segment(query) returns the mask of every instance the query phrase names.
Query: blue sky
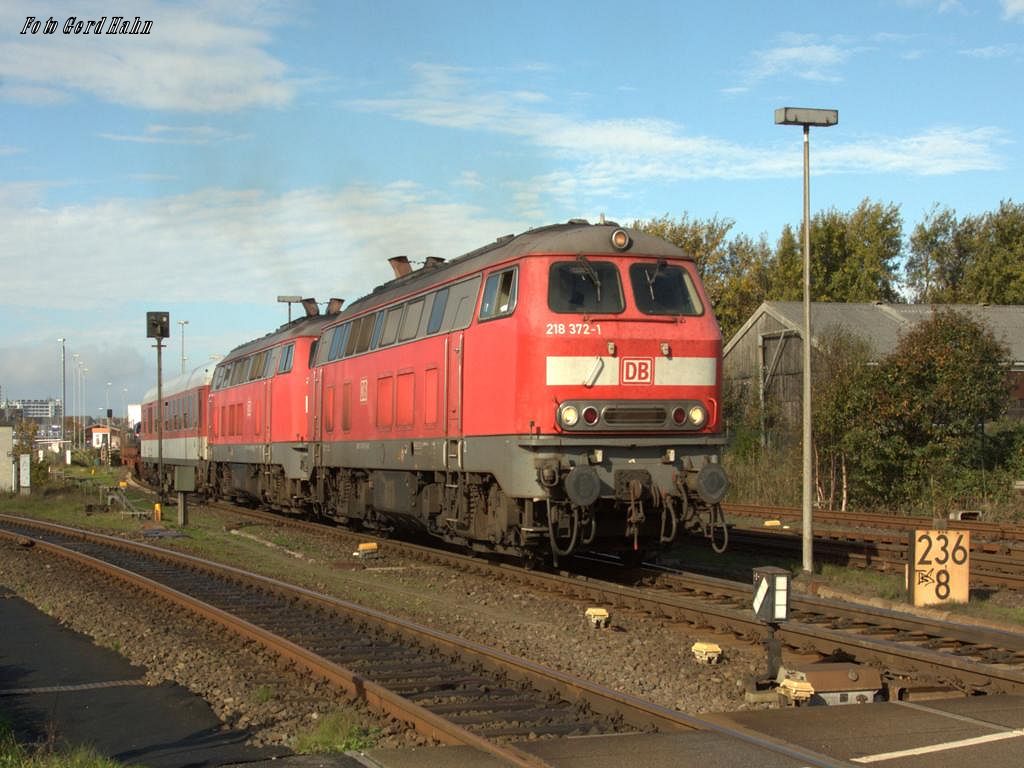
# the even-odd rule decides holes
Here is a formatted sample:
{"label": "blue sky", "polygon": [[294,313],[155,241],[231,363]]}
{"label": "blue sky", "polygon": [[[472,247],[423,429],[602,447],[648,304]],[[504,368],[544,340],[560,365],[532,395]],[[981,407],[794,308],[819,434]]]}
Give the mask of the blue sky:
{"label": "blue sky", "polygon": [[[0,253],[0,386],[4,398],[60,397],[60,337],[65,337],[70,369],[87,366],[85,412],[97,416],[108,400],[117,413],[155,382],[155,353],[144,335],[146,310],[170,311],[173,333],[165,352],[165,374],[180,371],[182,325],[189,368],[278,326],[287,316],[280,294],[355,299],[389,277],[388,256],[452,257],[506,234],[575,217],[630,221],[665,215],[733,219],[733,232],[776,239],[785,224],[798,225],[802,209],[801,130],[772,123],[775,107],[795,106],[839,109],[839,126],[811,131],[812,209],[851,210],[864,198],[900,206],[907,235],[935,203],[965,215],[994,210],[1001,200],[1021,201],[1024,58],[1024,0],[862,0],[856,3],[668,2],[396,2],[51,2],[5,2],[0,9]],[[153,21],[149,36],[63,34],[68,19],[95,20],[121,14]],[[22,33],[28,16],[43,22],[38,34]],[[41,29],[51,16],[58,24],[52,35]]]}

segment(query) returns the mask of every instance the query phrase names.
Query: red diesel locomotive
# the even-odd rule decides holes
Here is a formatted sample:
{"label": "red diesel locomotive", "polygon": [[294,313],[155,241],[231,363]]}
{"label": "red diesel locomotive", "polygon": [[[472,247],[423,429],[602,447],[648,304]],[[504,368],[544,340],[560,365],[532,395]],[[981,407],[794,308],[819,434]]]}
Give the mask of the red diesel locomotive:
{"label": "red diesel locomotive", "polygon": [[[686,527],[725,543],[721,503],[728,483],[721,467],[721,335],[692,258],[659,238],[613,225],[572,221],[507,237],[449,262],[433,258],[414,271],[403,256],[391,261],[397,277],[341,311],[341,301],[332,299],[325,314],[307,301],[307,315],[234,350],[215,366],[204,412],[194,424],[198,436],[206,434],[208,453],[194,456],[165,451],[165,465],[185,461],[196,467],[196,489],[223,497],[251,500],[293,514],[311,513],[375,530],[411,529],[475,549],[552,560],[586,550],[623,551],[638,556],[666,546]],[[144,424],[144,459],[151,478],[155,416]]]}

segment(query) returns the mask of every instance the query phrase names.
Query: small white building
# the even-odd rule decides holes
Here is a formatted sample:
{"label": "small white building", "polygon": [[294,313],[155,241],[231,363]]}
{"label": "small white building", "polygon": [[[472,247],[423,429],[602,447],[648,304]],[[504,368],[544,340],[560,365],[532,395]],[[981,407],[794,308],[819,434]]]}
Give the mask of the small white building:
{"label": "small white building", "polygon": [[13,492],[15,488],[16,476],[16,467],[13,455],[14,441],[14,431],[12,426],[0,426],[0,492]]}
{"label": "small white building", "polygon": [[105,425],[94,425],[86,429],[87,439],[93,448],[97,449],[101,449],[109,444],[113,450],[119,450],[121,446],[121,432],[117,427],[109,428]]}

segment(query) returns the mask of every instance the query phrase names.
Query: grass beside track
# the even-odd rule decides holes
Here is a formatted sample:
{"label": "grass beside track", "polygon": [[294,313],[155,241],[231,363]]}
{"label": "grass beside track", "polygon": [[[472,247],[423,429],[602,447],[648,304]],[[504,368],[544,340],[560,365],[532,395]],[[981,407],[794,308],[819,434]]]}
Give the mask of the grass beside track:
{"label": "grass beside track", "polygon": [[0,722],[0,768],[122,768],[122,764],[99,755],[93,749],[86,747],[59,747],[52,744],[29,745],[19,744],[8,725]]}

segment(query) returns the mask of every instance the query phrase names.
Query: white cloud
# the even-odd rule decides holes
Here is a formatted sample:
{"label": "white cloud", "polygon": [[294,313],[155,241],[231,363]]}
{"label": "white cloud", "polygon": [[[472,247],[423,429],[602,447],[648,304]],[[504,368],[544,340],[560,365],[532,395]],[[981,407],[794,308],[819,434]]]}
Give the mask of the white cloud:
{"label": "white cloud", "polygon": [[481,189],[485,186],[477,171],[463,171],[457,179],[453,182],[456,186],[475,189]]}
{"label": "white cloud", "polygon": [[[134,3],[130,12],[154,23],[148,36],[97,35],[81,36],[63,34],[63,23],[53,35],[13,35],[0,45],[0,78],[5,83],[0,97],[27,103],[56,103],[83,94],[111,103],[149,109],[197,112],[229,112],[248,107],[280,107],[292,101],[295,84],[289,80],[285,66],[265,50],[271,40],[263,27],[224,20],[206,5],[169,5],[151,1]],[[6,5],[0,19],[6,28],[21,28],[26,17],[40,13],[36,6],[21,3]],[[111,18],[109,4],[94,2],[76,3],[73,14],[81,19]],[[64,23],[70,16],[53,17]],[[224,19],[238,18],[227,14]]]}
{"label": "white cloud", "polygon": [[[510,184],[519,214],[529,219],[542,209],[540,201],[544,197],[571,209],[578,209],[580,201],[597,195],[622,194],[648,181],[674,182],[704,179],[755,179],[800,173],[800,153],[780,151],[777,144],[756,146],[744,145],[711,136],[689,134],[679,125],[669,121],[647,118],[585,120],[536,107],[540,102],[526,102],[509,92],[479,90],[467,70],[421,65],[414,69],[419,79],[408,92],[396,96],[356,101],[349,105],[363,111],[381,113],[412,122],[512,136],[546,151],[557,168],[535,178]],[[875,138],[838,145],[831,136],[815,147],[816,173],[903,173],[929,175],[1001,168],[997,148],[1004,142],[1002,132],[991,128],[936,128],[912,136]]]}
{"label": "white cloud", "polygon": [[[0,286],[0,381],[4,394],[19,397],[53,397],[60,372],[56,337],[69,336],[75,352],[81,352],[92,369],[90,414],[103,399],[101,380],[130,385],[134,403],[154,380],[152,352],[142,334],[144,310],[177,308],[171,319],[189,318],[187,352],[194,365],[272,329],[285,320],[284,309],[275,304],[276,295],[296,293],[324,300],[335,295],[350,303],[393,276],[386,258],[406,253],[414,263],[432,255],[449,259],[493,241],[498,235],[526,230],[527,221],[488,216],[475,206],[441,201],[446,197],[405,181],[382,187],[353,186],[337,191],[301,189],[275,196],[252,190],[205,189],[188,194],[141,200],[116,198],[85,204],[48,207],[41,203],[41,193],[48,185],[0,184],[0,217],[5,223],[5,236],[0,242],[0,263],[7,265]],[[177,332],[164,356],[165,376],[177,373]],[[16,371],[2,362],[17,360]],[[39,314],[40,305],[56,309]]]}
{"label": "white cloud", "polygon": [[843,78],[835,71],[849,58],[850,52],[834,45],[824,44],[807,44],[794,46],[783,46],[754,52],[754,65],[748,75],[750,81],[759,82],[765,79],[784,76],[807,80],[837,82]]}
{"label": "white cloud", "polygon": [[[48,304],[103,308],[107,300],[102,292],[82,292],[81,286],[95,284],[95,275],[130,276],[131,283],[168,302],[211,301],[246,304],[256,295],[274,295],[289,286],[323,296],[340,292],[350,300],[388,278],[387,258],[403,252],[415,260],[431,255],[450,258],[490,241],[498,234],[525,228],[524,222],[490,219],[471,206],[441,202],[412,183],[401,182],[378,188],[355,186],[333,193],[308,188],[273,196],[250,190],[207,189],[189,194],[144,200],[110,199],[90,204],[52,208],[18,205],[21,190],[0,189],[0,215],[8,223],[0,250],[0,261],[14,265],[0,285],[0,306],[35,306],[41,274],[62,276],[48,285]],[[175,279],[166,279],[171,264]]]}
{"label": "white cloud", "polygon": [[849,172],[904,173],[923,176],[946,175],[970,171],[991,171],[1003,169],[1004,162],[995,149],[1007,143],[1004,131],[992,128],[963,129],[952,127],[939,127],[908,137],[874,137],[846,145],[834,146],[816,153],[815,166],[822,172]]}
{"label": "white cloud", "polygon": [[1018,46],[1014,45],[994,45],[977,48],[960,50],[958,53],[968,57],[982,59],[1000,59],[1013,56],[1018,51]]}
{"label": "white cloud", "polygon": [[205,145],[240,140],[247,136],[233,134],[211,126],[175,126],[152,124],[146,126],[141,135],[101,133],[100,136],[109,140],[135,143],[158,144],[194,145]]}
{"label": "white cloud", "polygon": [[1024,0],[1002,0],[1003,13],[1004,19],[1011,19],[1024,20]]}

